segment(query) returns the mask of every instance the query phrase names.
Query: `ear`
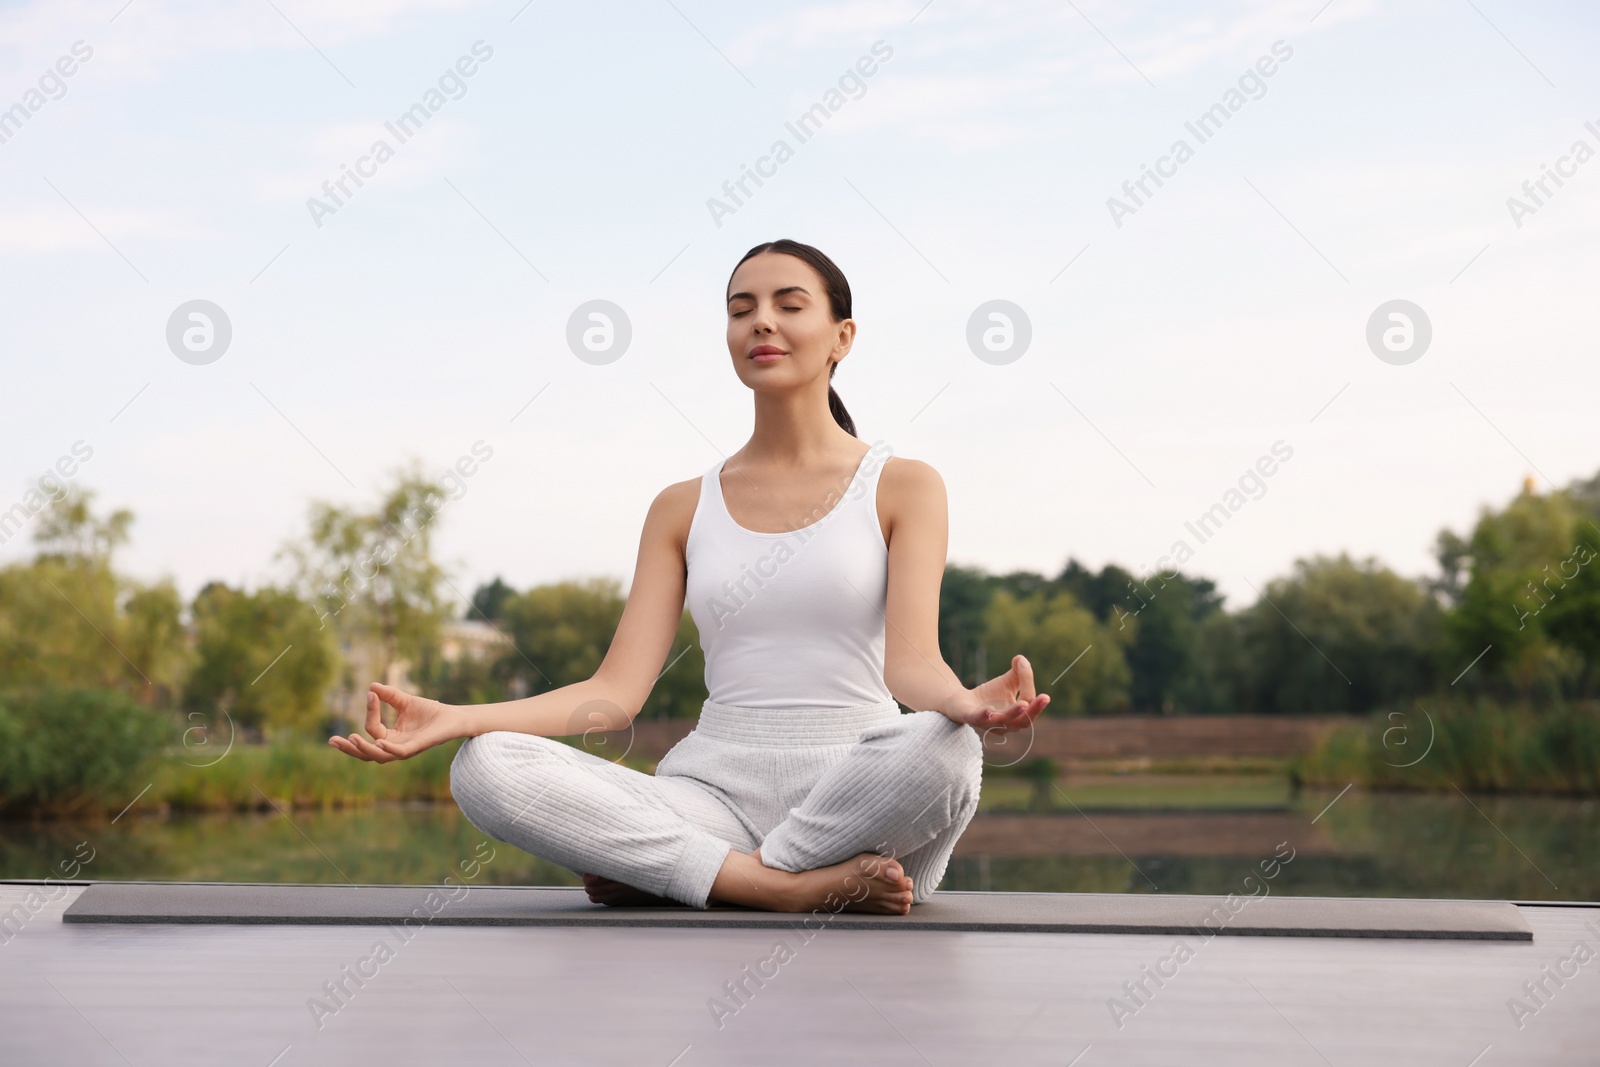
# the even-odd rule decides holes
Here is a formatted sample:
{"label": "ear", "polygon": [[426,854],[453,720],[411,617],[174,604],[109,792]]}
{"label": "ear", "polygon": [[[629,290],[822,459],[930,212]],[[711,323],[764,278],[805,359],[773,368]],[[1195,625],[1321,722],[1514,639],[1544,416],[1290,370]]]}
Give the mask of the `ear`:
{"label": "ear", "polygon": [[835,349],[839,356],[837,362],[850,352],[852,347],[856,329],[856,322],[852,319],[844,319],[839,324],[838,340]]}

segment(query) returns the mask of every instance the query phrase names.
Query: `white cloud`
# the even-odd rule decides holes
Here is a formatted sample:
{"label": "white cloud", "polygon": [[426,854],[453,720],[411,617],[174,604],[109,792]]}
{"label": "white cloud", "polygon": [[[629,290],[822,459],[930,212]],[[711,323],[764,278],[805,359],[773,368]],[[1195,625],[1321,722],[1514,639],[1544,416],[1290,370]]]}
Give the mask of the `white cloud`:
{"label": "white cloud", "polygon": [[[119,82],[166,81],[181,69],[182,61],[198,53],[250,53],[297,50],[316,56],[312,46],[324,52],[364,41],[384,38],[418,23],[424,15],[487,6],[484,0],[342,0],[337,4],[314,4],[301,0],[273,0],[269,3],[178,2],[165,4],[136,0],[119,9],[119,0],[40,0],[32,4],[0,11],[0,40],[7,43],[1,54],[8,69],[43,69],[59,54],[65,54],[75,40],[83,39],[96,51],[92,62],[98,78],[113,77]],[[349,66],[329,57],[349,77]]]}

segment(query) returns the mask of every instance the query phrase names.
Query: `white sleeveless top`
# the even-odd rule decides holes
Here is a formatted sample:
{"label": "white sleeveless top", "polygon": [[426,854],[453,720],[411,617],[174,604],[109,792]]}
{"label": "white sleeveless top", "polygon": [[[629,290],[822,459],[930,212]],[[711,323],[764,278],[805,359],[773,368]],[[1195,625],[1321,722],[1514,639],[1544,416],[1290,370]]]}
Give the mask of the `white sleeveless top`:
{"label": "white sleeveless top", "polygon": [[726,507],[720,481],[723,460],[706,470],[686,543],[686,599],[705,655],[705,678],[710,700],[719,704],[768,709],[852,708],[894,701],[884,680],[888,551],[877,515],[876,486],[892,447],[880,440],[866,453],[843,491],[832,490],[812,509],[809,524],[787,533],[760,533],[737,525]]}

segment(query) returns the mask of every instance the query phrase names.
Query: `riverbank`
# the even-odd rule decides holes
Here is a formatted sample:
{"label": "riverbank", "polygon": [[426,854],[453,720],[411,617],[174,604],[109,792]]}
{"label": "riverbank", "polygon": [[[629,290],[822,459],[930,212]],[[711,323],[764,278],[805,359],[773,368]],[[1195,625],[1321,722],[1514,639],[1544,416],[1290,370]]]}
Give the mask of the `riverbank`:
{"label": "riverbank", "polygon": [[1297,784],[1336,787],[1352,784],[1371,790],[1529,794],[1586,797],[1600,796],[1600,702],[1560,704],[1544,708],[1446,700],[1420,701],[1410,709],[1379,714],[1362,723],[1339,727],[1320,740],[1307,754],[1289,763],[1290,778]]}
{"label": "riverbank", "polygon": [[[1302,787],[1402,791],[1537,794],[1583,797],[1600,795],[1600,704],[1542,708],[1431,702],[1361,720],[1231,716],[1077,718],[1040,721],[1031,735],[989,737],[985,753],[983,810],[1068,811],[1102,806],[1256,808],[1283,804]],[[0,755],[0,791],[6,818],[112,819],[137,801],[140,811],[181,813],[363,809],[385,803],[448,803],[450,764],[461,742],[451,742],[404,761],[380,765],[351,759],[317,738],[285,735],[264,744],[214,738],[203,744],[173,744],[164,717],[129,702],[111,708],[85,703],[57,704],[58,717],[37,716],[28,729],[12,729]],[[562,739],[647,773],[693,723],[640,722],[631,733]]]}

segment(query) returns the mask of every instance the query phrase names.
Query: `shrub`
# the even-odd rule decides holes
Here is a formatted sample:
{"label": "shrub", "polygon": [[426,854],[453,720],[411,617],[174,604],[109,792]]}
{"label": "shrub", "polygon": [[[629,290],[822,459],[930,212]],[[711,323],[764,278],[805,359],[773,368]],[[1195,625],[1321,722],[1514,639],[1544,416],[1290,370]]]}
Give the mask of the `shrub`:
{"label": "shrub", "polygon": [[1600,705],[1593,702],[1561,703],[1541,710],[1527,705],[1502,705],[1483,698],[1469,704],[1459,699],[1434,702],[1431,713],[1418,708],[1373,715],[1371,721],[1332,732],[1292,767],[1295,781],[1316,785],[1342,785],[1351,781],[1379,789],[1426,790],[1593,795],[1600,791]]}
{"label": "shrub", "polygon": [[117,690],[49,684],[10,690],[0,695],[0,809],[61,812],[91,809],[119,809],[136,794],[129,791],[175,733],[168,714],[155,711]]}

